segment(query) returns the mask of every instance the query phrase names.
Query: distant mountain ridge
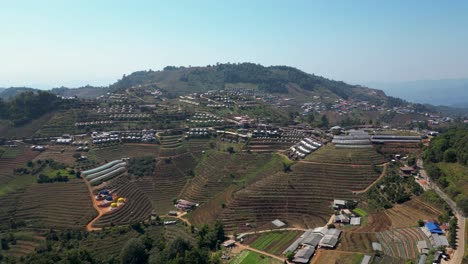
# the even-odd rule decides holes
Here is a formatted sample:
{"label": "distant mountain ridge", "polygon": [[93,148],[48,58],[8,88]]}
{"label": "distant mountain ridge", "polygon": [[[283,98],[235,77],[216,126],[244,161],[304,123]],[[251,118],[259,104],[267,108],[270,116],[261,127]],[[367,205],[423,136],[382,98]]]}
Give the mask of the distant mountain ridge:
{"label": "distant mountain ridge", "polygon": [[468,78],[461,78],[459,79],[425,80],[402,82],[370,82],[365,84],[370,87],[380,89],[389,95],[405,99],[411,102],[422,103],[426,103],[434,105],[440,105],[462,107],[468,107]]}

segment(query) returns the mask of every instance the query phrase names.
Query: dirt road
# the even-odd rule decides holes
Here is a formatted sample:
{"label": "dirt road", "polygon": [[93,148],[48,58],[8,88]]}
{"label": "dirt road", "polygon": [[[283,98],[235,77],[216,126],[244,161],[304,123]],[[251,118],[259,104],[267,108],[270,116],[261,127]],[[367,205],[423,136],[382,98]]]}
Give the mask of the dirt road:
{"label": "dirt road", "polygon": [[241,244],[238,242],[237,241],[235,245],[240,248],[241,252],[243,250],[249,250],[260,254],[265,255],[270,257],[281,261],[283,262],[287,259],[265,252],[265,251],[258,250],[249,246]]}

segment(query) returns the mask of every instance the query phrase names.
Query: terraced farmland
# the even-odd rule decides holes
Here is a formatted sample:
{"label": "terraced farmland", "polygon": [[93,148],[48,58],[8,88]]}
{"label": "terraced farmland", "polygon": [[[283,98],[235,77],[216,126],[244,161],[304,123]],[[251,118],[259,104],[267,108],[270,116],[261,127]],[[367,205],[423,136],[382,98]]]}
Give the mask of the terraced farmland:
{"label": "terraced farmland", "polygon": [[430,245],[430,241],[419,228],[405,228],[399,229],[377,233],[376,236],[378,240],[382,245],[383,251],[386,255],[407,260],[408,259],[416,259],[419,255],[417,247],[417,242],[421,240],[426,240],[427,244]]}
{"label": "terraced farmland", "polygon": [[94,218],[97,214],[92,205],[86,185],[80,180],[72,180],[65,183],[61,182],[40,184],[35,184],[27,188],[25,191],[18,195],[17,206],[14,216],[15,220],[25,221],[28,227],[49,228],[60,228],[83,229],[87,222]]}
{"label": "terraced farmland", "polygon": [[134,183],[141,191],[144,194],[149,198],[152,203],[154,208],[158,214],[165,214],[170,210],[174,210],[173,199],[178,198],[187,181],[187,175],[182,172],[176,165],[174,161],[167,161],[163,159],[156,164],[155,172],[153,176],[147,176],[136,179]]}
{"label": "terraced farmland", "polygon": [[137,238],[140,234],[135,231],[129,231],[124,233],[118,232],[107,234],[103,240],[103,235],[98,233],[90,233],[89,236],[80,243],[80,247],[84,248],[95,254],[99,257],[105,259],[111,256],[118,257],[122,249],[126,242],[132,238]]}
{"label": "terraced farmland", "polygon": [[113,180],[106,188],[114,191],[118,197],[122,197],[126,199],[125,204],[110,212],[103,215],[94,223],[93,227],[106,227],[112,224],[119,225],[127,224],[133,222],[142,220],[148,218],[153,208],[151,203],[147,196],[132,182],[126,176],[122,176]]}
{"label": "terraced farmland", "polygon": [[226,188],[233,183],[247,180],[250,178],[256,177],[256,172],[262,169],[260,168],[271,159],[272,155],[248,154],[244,154],[240,153],[236,154],[231,154],[224,152],[219,152],[213,151],[206,154],[202,162],[197,167],[195,171],[195,177],[189,181],[180,198],[200,203],[202,203],[207,201],[218,193],[222,192]]}
{"label": "terraced farmland", "polygon": [[385,163],[386,161],[384,157],[376,152],[373,148],[355,149],[337,148],[331,144],[328,144],[307,157],[306,160],[322,163],[348,164],[363,165],[370,165],[371,163],[378,164]]}
{"label": "terraced farmland", "polygon": [[138,157],[152,155],[158,156],[159,152],[159,148],[157,145],[149,144],[134,144],[130,143],[128,144],[120,144],[94,149],[95,157],[97,162],[101,163],[107,161],[124,158],[130,157],[130,158],[134,157]]}
{"label": "terraced farmland", "polygon": [[182,135],[172,135],[168,136],[160,136],[160,143],[163,148],[168,148],[166,149],[172,148],[176,148],[181,146],[182,138],[181,140]]}
{"label": "terraced farmland", "polygon": [[39,153],[35,152],[24,146],[19,145],[17,148],[7,149],[0,158],[0,186],[10,181],[14,178],[13,170],[17,168],[22,167],[29,161],[34,159]]}
{"label": "terraced farmland", "polygon": [[377,239],[375,233],[362,233],[348,232],[344,231],[341,236],[340,241],[336,250],[353,252],[372,253],[373,251],[372,246],[372,242],[377,242]]}
{"label": "terraced farmland", "polygon": [[269,139],[262,139],[254,138],[256,139],[251,139],[245,150],[245,151],[250,150],[251,152],[264,153],[269,153],[281,150],[283,150],[287,149],[292,146],[295,142],[290,142],[286,140],[277,139],[273,138]]}
{"label": "terraced farmland", "polygon": [[302,162],[292,166],[290,173],[278,173],[265,178],[236,193],[233,202],[223,211],[221,218],[228,230],[245,230],[245,224],[250,223],[260,226],[277,218],[290,224],[305,227],[315,227],[325,224],[331,213],[330,204],[333,199],[351,199],[355,198],[352,191],[364,189],[379,176],[368,166],[341,165],[337,166]]}

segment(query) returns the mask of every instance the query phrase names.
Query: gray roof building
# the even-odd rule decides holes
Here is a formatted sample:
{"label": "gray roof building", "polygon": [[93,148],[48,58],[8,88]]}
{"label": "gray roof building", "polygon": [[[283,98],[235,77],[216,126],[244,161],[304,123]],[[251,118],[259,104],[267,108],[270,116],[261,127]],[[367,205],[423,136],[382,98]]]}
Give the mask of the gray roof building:
{"label": "gray roof building", "polygon": [[295,263],[304,263],[304,264],[309,262],[315,251],[315,248],[313,247],[305,246],[305,247],[299,250],[295,255],[293,261]]}

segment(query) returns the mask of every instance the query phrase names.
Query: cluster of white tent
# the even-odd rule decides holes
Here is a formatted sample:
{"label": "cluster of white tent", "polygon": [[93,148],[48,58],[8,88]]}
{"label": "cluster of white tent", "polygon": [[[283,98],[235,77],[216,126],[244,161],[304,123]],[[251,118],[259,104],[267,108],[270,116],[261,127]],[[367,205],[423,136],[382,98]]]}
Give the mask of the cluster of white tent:
{"label": "cluster of white tent", "polygon": [[115,160],[110,162],[93,169],[87,170],[82,172],[82,175],[86,177],[89,181],[91,185],[97,185],[122,173],[126,171],[126,162],[125,162],[121,160]]}
{"label": "cluster of white tent", "polygon": [[310,138],[303,138],[296,146],[292,146],[290,149],[298,156],[302,158],[303,158],[314,151],[321,147],[322,145],[321,143],[317,142]]}

